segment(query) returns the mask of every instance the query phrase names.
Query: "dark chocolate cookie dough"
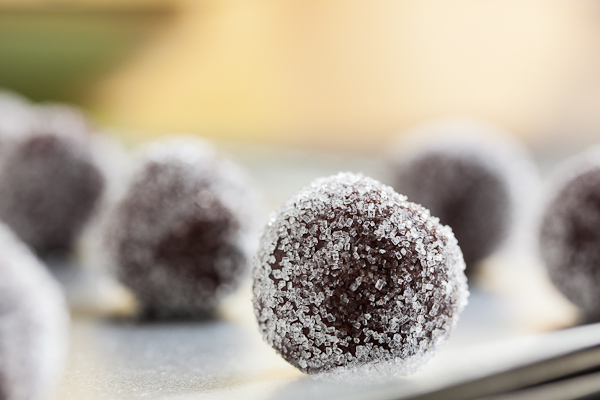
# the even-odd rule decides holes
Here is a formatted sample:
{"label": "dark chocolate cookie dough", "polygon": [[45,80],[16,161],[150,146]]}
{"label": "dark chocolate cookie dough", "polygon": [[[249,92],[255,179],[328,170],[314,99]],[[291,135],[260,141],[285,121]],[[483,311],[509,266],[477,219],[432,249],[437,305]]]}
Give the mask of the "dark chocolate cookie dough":
{"label": "dark chocolate cookie dough", "polygon": [[401,374],[411,372],[429,356],[434,348],[447,338],[466,302],[468,294],[462,254],[451,229],[443,225],[424,208],[408,201],[389,187],[369,178],[349,173],[341,173],[335,176],[318,179],[291,198],[272,216],[262,237],[254,268],[254,308],[263,337],[286,360],[304,372],[342,375],[358,367],[371,367],[383,373]]}

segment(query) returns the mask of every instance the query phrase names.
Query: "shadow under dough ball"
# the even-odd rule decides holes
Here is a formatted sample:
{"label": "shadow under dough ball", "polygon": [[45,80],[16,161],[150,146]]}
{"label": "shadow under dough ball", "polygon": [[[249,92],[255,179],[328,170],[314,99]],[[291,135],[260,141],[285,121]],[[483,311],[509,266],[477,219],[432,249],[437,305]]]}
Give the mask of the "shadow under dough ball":
{"label": "shadow under dough ball", "polygon": [[600,149],[597,148],[565,163],[556,174],[556,186],[544,210],[540,231],[539,240],[540,251],[554,285],[570,300],[580,308],[587,320],[592,321],[600,321],[600,237],[600,161]]}
{"label": "shadow under dough ball", "polygon": [[369,178],[349,173],[341,173],[335,176],[318,179],[291,198],[272,216],[263,234],[254,268],[254,307],[260,330],[265,340],[288,362],[307,373],[325,373],[333,378],[372,368],[376,370],[374,375],[397,375],[412,372],[430,356],[435,348],[447,338],[466,303],[468,294],[462,254],[451,229],[443,225],[424,208],[408,201],[391,188]]}
{"label": "shadow under dough ball", "polygon": [[83,128],[80,122],[82,117],[73,110],[55,106],[48,109],[44,108],[36,113],[38,119],[31,126],[30,131],[8,142],[0,158],[0,219],[7,223],[16,234],[39,254],[44,255],[59,251],[69,251],[91,215],[104,188],[104,177],[96,164],[92,149],[93,139],[90,132],[72,128],[77,127]]}
{"label": "shadow under dough ball", "polygon": [[0,223],[0,400],[41,400],[49,398],[49,393],[56,384],[66,358],[68,327],[68,312],[64,298],[58,285],[39,261],[4,225]]}
{"label": "shadow under dough ball", "polygon": [[467,267],[467,274],[471,273],[476,263],[493,252],[507,235],[512,219],[511,192],[504,176],[491,164],[485,159],[485,150],[483,156],[476,156],[473,151],[463,151],[456,149],[433,148],[424,150],[403,163],[399,163],[395,168],[394,189],[407,196],[409,200],[420,204],[429,209],[433,215],[439,217],[441,223],[449,225],[452,229],[462,250]]}
{"label": "shadow under dough ball", "polygon": [[222,299],[233,291],[247,275],[249,251],[248,247],[257,205],[256,198],[247,177],[239,167],[228,160],[219,156],[211,146],[203,141],[187,139],[159,142],[146,147],[139,158],[129,186],[110,217],[105,237],[115,272],[120,281],[132,290],[139,300],[142,316],[149,318],[170,318],[201,317],[213,311]]}

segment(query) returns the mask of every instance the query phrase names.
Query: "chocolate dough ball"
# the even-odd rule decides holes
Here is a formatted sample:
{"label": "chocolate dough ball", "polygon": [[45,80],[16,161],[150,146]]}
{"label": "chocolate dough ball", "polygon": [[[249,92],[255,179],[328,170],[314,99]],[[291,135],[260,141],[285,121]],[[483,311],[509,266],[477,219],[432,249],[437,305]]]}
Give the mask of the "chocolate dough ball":
{"label": "chocolate dough ball", "polygon": [[394,187],[413,201],[425,206],[445,224],[451,226],[461,247],[469,273],[473,269],[473,265],[493,252],[507,235],[510,223],[510,193],[505,181],[494,168],[489,166],[485,158],[478,157],[473,154],[454,152],[444,149],[431,149],[414,158],[397,172]]}
{"label": "chocolate dough ball", "polygon": [[411,372],[428,358],[436,347],[448,337],[466,303],[468,294],[462,254],[450,228],[444,226],[423,207],[409,202],[391,188],[365,176],[348,173],[341,173],[335,176],[315,180],[285,203],[270,219],[262,237],[254,268],[254,307],[262,336],[284,359],[306,373],[323,373],[332,377],[342,376],[367,369],[374,369],[379,373],[403,374]]}
{"label": "chocolate dough ball", "polygon": [[236,289],[247,274],[249,246],[257,208],[256,197],[245,174],[237,165],[218,155],[209,143],[189,138],[154,143],[144,149],[138,158],[131,182],[109,219],[106,232],[106,240],[113,267],[119,280],[137,296],[143,316],[161,318],[200,317],[214,310],[221,300]]}
{"label": "chocolate dough ball", "polygon": [[7,223],[18,236],[41,255],[70,250],[92,213],[104,188],[104,178],[97,164],[93,150],[93,136],[87,131],[83,131],[82,118],[77,111],[68,108],[53,106],[43,107],[35,113],[36,118],[28,131],[8,141],[0,159],[0,219]]}
{"label": "chocolate dough ball", "polygon": [[407,196],[409,200],[423,205],[444,224],[451,226],[463,252],[468,275],[474,271],[477,263],[494,252],[507,237],[515,223],[519,206],[521,206],[525,188],[535,186],[535,174],[533,165],[524,150],[489,126],[458,123],[441,123],[427,126],[409,134],[420,138],[420,144],[400,146],[392,158],[393,187],[399,192]]}
{"label": "chocolate dough ball", "polygon": [[566,162],[554,173],[554,184],[543,213],[539,238],[540,251],[554,285],[570,300],[579,307],[588,320],[600,321],[600,246],[600,148],[595,148]]}
{"label": "chocolate dough ball", "polygon": [[65,360],[67,340],[68,314],[63,296],[58,286],[43,266],[27,248],[4,225],[0,223],[0,400],[40,400],[48,398],[48,394],[56,383]]}

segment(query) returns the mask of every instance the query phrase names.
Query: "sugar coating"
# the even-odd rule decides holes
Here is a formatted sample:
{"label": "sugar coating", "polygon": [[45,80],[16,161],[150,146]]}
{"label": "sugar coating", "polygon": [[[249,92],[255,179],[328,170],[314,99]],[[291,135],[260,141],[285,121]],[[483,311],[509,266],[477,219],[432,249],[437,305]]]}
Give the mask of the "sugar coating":
{"label": "sugar coating", "polygon": [[289,362],[304,372],[342,378],[373,370],[369,376],[409,374],[430,357],[434,349],[445,341],[467,302],[468,293],[462,253],[450,228],[442,225],[424,207],[409,202],[391,188],[365,176],[349,173],[341,173],[335,176],[318,179],[301,190],[272,215],[262,236],[254,266],[253,302],[261,333],[266,341]]}
{"label": "sugar coating", "polygon": [[426,125],[408,134],[391,156],[394,188],[407,196],[409,200],[414,201],[426,207],[444,223],[452,227],[461,247],[467,266],[467,273],[471,272],[478,261],[489,255],[502,244],[520,217],[520,208],[531,195],[528,191],[535,187],[537,182],[535,168],[524,149],[498,129],[481,123],[454,121]]}
{"label": "sugar coating", "polygon": [[220,156],[210,144],[199,139],[177,138],[154,143],[142,149],[134,162],[135,166],[130,183],[108,219],[105,238],[114,271],[119,280],[134,292],[141,304],[143,313],[156,317],[194,317],[212,311],[224,297],[234,291],[247,274],[258,203],[256,194],[245,172],[233,162]]}
{"label": "sugar coating", "polygon": [[83,133],[87,133],[96,131],[96,127],[92,123],[81,110],[75,107],[59,103],[46,103],[34,106],[34,110],[37,114],[37,118],[38,130],[45,130],[59,133],[66,136],[80,135]]}
{"label": "sugar coating", "polygon": [[0,160],[0,218],[9,225],[20,238],[42,255],[58,251],[70,250],[92,213],[104,187],[104,178],[97,165],[97,161],[92,150],[93,138],[89,131],[85,131],[81,114],[74,109],[58,106],[32,108],[33,119],[29,121],[28,129],[17,136],[3,142]]}
{"label": "sugar coating", "polygon": [[565,296],[580,308],[586,318],[590,320],[600,320],[600,293],[597,288],[600,284],[600,147],[594,147],[583,153],[566,161],[554,172],[551,185],[549,189],[539,232],[539,246],[541,254],[553,283]]}
{"label": "sugar coating", "polygon": [[65,301],[59,287],[43,266],[27,248],[1,223],[0,226],[0,400],[37,400],[46,399],[56,383],[64,363],[67,349],[68,323],[69,319]]}
{"label": "sugar coating", "polygon": [[29,102],[24,98],[11,92],[0,90],[0,151],[2,150],[4,141],[11,138],[20,136],[30,130],[31,123],[35,118],[34,112]]}

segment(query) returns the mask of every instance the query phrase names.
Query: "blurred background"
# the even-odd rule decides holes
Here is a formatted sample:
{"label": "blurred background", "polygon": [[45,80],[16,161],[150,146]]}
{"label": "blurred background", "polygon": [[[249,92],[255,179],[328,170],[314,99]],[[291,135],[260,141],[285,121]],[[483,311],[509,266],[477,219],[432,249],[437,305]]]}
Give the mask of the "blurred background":
{"label": "blurred background", "polygon": [[377,154],[390,136],[409,126],[435,118],[463,116],[481,118],[510,129],[530,145],[548,152],[567,147],[577,150],[597,140],[600,123],[600,2],[593,0],[507,0],[503,1],[457,0],[450,2],[435,0],[375,0],[367,2],[350,0],[256,1],[226,0],[88,0],[0,0],[0,86],[20,93],[32,99],[67,101],[84,107],[98,123],[116,128],[129,144],[171,132],[190,132],[222,140]]}

